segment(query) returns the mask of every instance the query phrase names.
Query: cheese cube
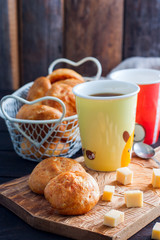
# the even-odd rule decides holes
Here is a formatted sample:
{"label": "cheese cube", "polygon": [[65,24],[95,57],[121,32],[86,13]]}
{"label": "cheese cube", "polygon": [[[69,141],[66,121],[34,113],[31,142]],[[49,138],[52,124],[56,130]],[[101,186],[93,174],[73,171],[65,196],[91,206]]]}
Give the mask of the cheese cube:
{"label": "cheese cube", "polygon": [[119,224],[124,221],[124,213],[120,211],[112,209],[113,210],[111,210],[105,214],[104,219],[104,225],[110,226],[111,227],[115,227]]}
{"label": "cheese cube", "polygon": [[103,194],[102,199],[102,200],[107,201],[111,201],[112,199],[113,194],[115,190],[115,186],[105,185]]}
{"label": "cheese cube", "polygon": [[152,184],[154,188],[160,188],[160,169],[153,169],[152,178]]}
{"label": "cheese cube", "polygon": [[152,239],[155,239],[160,240],[160,223],[158,222],[157,221],[152,230]]}
{"label": "cheese cube", "polygon": [[116,180],[122,184],[125,185],[129,184],[133,182],[133,172],[127,167],[121,167],[123,168],[118,168],[116,172]]}
{"label": "cheese cube", "polygon": [[143,192],[139,190],[128,190],[130,191],[126,191],[124,194],[126,206],[129,208],[130,207],[142,207],[143,205]]}

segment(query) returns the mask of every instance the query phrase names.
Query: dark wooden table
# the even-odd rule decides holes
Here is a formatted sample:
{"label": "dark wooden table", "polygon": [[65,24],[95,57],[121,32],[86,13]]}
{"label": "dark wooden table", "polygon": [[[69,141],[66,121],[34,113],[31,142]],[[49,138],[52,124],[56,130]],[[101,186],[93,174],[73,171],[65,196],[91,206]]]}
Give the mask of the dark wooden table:
{"label": "dark wooden table", "polygon": [[[30,173],[37,164],[34,162],[23,159],[16,154],[13,148],[8,131],[5,124],[4,120],[0,118],[0,184],[26,175]],[[0,240],[40,240],[67,240],[68,238],[49,233],[34,229],[10,211],[1,205],[0,206]],[[136,234],[129,239],[132,240],[136,240],[140,239],[143,240],[147,240],[151,239],[151,234],[153,226],[157,220],[160,222],[160,216]],[[0,100],[4,96],[12,92],[6,91],[0,91]],[[73,158],[80,156],[82,154],[81,149]],[[160,146],[160,139],[154,146],[155,147]]]}

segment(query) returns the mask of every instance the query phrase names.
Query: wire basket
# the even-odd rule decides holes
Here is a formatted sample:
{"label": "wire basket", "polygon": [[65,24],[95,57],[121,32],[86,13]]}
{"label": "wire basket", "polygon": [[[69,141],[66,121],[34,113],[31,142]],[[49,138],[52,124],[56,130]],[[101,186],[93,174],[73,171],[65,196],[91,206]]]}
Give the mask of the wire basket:
{"label": "wire basket", "polygon": [[[72,116],[68,117],[64,117],[66,111],[65,104],[58,98],[49,96],[41,98],[31,102],[25,100],[28,92],[33,83],[32,82],[25,85],[11,95],[8,95],[2,98],[1,103],[1,109],[0,116],[4,119],[8,129],[13,145],[14,149],[18,155],[25,159],[39,162],[44,159],[53,156],[58,156],[69,157],[73,156],[76,152],[80,150],[81,146],[81,142],[78,123],[78,119],[77,115]],[[23,104],[33,104],[46,99],[48,99],[56,101],[60,103],[62,107],[63,111],[62,115],[60,119],[50,120],[30,120],[16,119],[16,115],[19,110]],[[91,78],[83,78],[87,81],[93,80],[97,80],[100,78],[102,70],[101,65],[98,60],[92,57],[87,57],[76,63],[64,58],[58,59],[50,65],[48,70],[49,74],[52,72],[55,65],[61,62],[64,62],[74,66],[78,66],[88,61],[92,61],[96,64],[97,68],[97,73],[95,77]]]}

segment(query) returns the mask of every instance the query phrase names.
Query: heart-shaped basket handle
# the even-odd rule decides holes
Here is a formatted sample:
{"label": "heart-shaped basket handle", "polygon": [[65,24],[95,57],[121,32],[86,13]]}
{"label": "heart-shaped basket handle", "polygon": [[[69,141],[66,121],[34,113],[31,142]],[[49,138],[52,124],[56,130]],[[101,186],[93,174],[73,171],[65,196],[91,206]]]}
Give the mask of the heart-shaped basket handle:
{"label": "heart-shaped basket handle", "polygon": [[84,58],[81,60],[77,62],[72,61],[65,58],[61,58],[56,60],[51,63],[48,69],[48,73],[50,74],[52,73],[55,66],[56,65],[59,63],[63,63],[61,62],[67,63],[73,66],[77,66],[76,67],[81,65],[86,62],[91,61],[95,63],[97,67],[97,74],[95,76],[91,77],[84,77],[85,80],[97,80],[101,77],[102,71],[102,67],[100,63],[96,58],[92,57],[87,57],[85,58]]}
{"label": "heart-shaped basket handle", "polygon": [[[20,133],[37,147],[39,147],[46,141],[56,128],[62,121],[64,118],[66,112],[66,108],[64,102],[59,99],[58,98],[49,96],[43,97],[33,101],[28,101],[18,96],[12,95],[8,95],[4,97],[1,100],[0,104],[1,110],[5,118],[6,119],[13,123],[16,128]],[[6,101],[10,98],[12,98],[17,100],[25,104],[31,105],[41,101],[44,100],[48,99],[51,100],[56,101],[61,104],[63,110],[62,115],[59,119],[43,120],[33,120],[17,119],[9,116],[7,112],[5,111],[4,106],[5,101]],[[50,130],[42,140],[41,142],[38,142],[29,137],[24,131],[20,128],[18,123],[37,124],[42,124],[55,123],[54,127]]]}

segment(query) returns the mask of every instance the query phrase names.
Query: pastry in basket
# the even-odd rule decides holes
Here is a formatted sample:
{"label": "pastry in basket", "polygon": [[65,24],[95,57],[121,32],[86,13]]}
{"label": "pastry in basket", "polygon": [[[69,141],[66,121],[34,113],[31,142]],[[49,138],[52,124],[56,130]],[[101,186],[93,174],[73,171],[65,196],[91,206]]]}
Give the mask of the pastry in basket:
{"label": "pastry in basket", "polygon": [[39,158],[43,158],[42,159],[50,157],[54,155],[58,155],[67,153],[69,149],[70,148],[69,143],[63,141],[58,139],[54,139],[54,141],[50,142],[46,142],[38,148],[27,139],[25,138],[23,138],[23,140],[21,143],[21,153],[25,155],[27,155],[31,158],[35,159]]}
{"label": "pastry in basket", "polygon": [[[20,119],[33,120],[44,120],[59,119],[62,115],[62,113],[57,109],[53,108],[49,106],[42,105],[38,105],[34,104],[35,105],[28,105],[26,104],[21,107],[16,116],[16,118]],[[33,124],[29,125],[28,123],[26,124],[22,124],[22,127],[26,134],[29,135],[32,139],[36,139],[37,141],[41,141],[46,135],[50,129],[50,127],[52,127],[55,125],[53,124],[47,124],[45,125],[41,124],[35,125],[37,124]],[[58,126],[59,130],[63,133],[64,129],[65,131],[65,126],[61,124],[62,125]]]}
{"label": "pastry in basket", "polygon": [[[83,80],[78,79],[74,79],[70,78],[72,79],[67,79],[55,82],[56,83],[52,84],[52,88],[46,93],[46,95],[51,96],[57,97],[61,99],[65,104],[66,108],[66,117],[71,116],[76,114],[76,110],[75,97],[73,93],[72,92],[72,87],[83,82]],[[77,121],[73,121],[75,122],[67,125],[66,126],[66,130],[64,135],[63,133],[63,138],[64,140],[68,138],[71,140],[75,139],[76,132],[75,134],[74,131],[78,128],[76,128],[78,123]],[[61,105],[57,102],[50,100],[44,100],[43,103],[50,106],[60,109],[62,112],[62,108]],[[60,136],[59,132],[58,135],[59,136]]]}
{"label": "pastry in basket", "polygon": [[98,201],[100,196],[98,184],[92,176],[86,172],[64,172],[49,181],[49,182],[45,188],[44,193],[45,197],[49,202],[54,209],[56,213],[57,213],[65,215],[77,215],[84,214],[90,210],[95,206]]}
{"label": "pastry in basket", "polygon": [[77,79],[84,81],[83,77],[79,74],[73,70],[65,68],[61,68],[59,69],[54,70],[49,76],[48,74],[47,78],[52,82],[50,83],[53,83],[60,80],[68,79],[72,78]]}
{"label": "pastry in basket", "polygon": [[54,136],[57,137],[62,137],[60,138],[64,141],[75,141],[78,135],[79,135],[78,126],[78,121],[74,121],[74,123],[71,123],[73,122],[64,125],[65,127],[64,133],[61,131],[57,131],[56,135]]}
{"label": "pastry in basket", "polygon": [[73,172],[77,171],[81,172],[85,172],[84,168],[75,160],[69,158],[59,157],[52,157],[44,160],[39,163],[38,164],[33,170],[29,178],[29,186],[33,192],[40,194],[42,194],[44,193],[44,189],[50,180],[58,175],[63,172],[69,171],[73,171]]}
{"label": "pastry in basket", "polygon": [[20,119],[35,120],[44,120],[59,119],[61,117],[62,113],[57,109],[44,105],[35,105],[37,104],[30,105],[26,104],[21,107],[16,116],[16,118]]}
{"label": "pastry in basket", "polygon": [[84,82],[84,80],[77,79],[71,78],[72,79],[67,79],[58,81],[53,84],[55,85],[56,84],[63,83],[68,85],[72,87],[76,86],[76,85]]}
{"label": "pastry in basket", "polygon": [[[75,100],[75,96],[72,91],[72,87],[67,84],[61,83],[57,83],[59,84],[52,84],[52,86],[48,91],[46,94],[46,96],[51,96],[56,97],[62,100],[64,103],[66,107],[66,117],[71,116],[76,114],[76,107]],[[62,112],[62,106],[58,102],[51,100],[44,100],[43,103],[44,104],[51,107],[58,109]]]}
{"label": "pastry in basket", "polygon": [[[40,77],[35,80],[33,84],[29,90],[27,95],[27,99],[28,101],[32,101],[45,96],[45,94],[51,87],[51,83],[49,79],[45,77]],[[40,104],[39,102],[38,104]]]}

